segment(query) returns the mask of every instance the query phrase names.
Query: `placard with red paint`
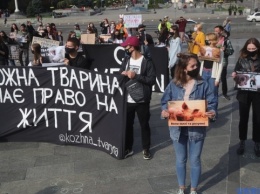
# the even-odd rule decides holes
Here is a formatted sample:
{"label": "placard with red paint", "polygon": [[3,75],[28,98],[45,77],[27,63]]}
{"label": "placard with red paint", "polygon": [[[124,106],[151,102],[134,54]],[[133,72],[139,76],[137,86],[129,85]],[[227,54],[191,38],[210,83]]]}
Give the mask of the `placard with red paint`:
{"label": "placard with red paint", "polygon": [[168,104],[168,109],[170,116],[169,115],[168,125],[171,126],[187,126],[191,127],[200,126],[208,126],[208,118],[205,114],[206,110],[206,101],[204,100],[190,100],[188,101],[169,101]]}

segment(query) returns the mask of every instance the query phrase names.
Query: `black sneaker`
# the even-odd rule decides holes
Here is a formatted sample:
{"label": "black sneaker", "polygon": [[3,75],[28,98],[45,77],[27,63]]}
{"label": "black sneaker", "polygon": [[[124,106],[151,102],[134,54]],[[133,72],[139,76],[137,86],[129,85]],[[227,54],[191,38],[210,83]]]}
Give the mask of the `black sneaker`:
{"label": "black sneaker", "polygon": [[237,154],[239,155],[243,155],[245,150],[245,141],[243,140],[241,140],[239,144],[239,148],[237,150]]}
{"label": "black sneaker", "polygon": [[149,149],[144,149],[143,152],[143,159],[148,160],[150,160],[152,157],[150,152]]}
{"label": "black sneaker", "polygon": [[260,157],[260,143],[258,143],[256,142],[254,147],[255,155],[258,157]]}
{"label": "black sneaker", "polygon": [[133,150],[131,150],[127,149],[125,152],[125,158],[126,158],[133,155],[134,154]]}
{"label": "black sneaker", "polygon": [[223,95],[223,98],[227,99],[225,100],[230,100],[230,97],[227,95]]}

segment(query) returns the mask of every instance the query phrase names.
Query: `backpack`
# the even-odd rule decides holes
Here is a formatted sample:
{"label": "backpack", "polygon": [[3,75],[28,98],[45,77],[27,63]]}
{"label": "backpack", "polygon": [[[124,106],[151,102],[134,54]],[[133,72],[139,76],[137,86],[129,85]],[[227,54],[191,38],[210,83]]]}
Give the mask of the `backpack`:
{"label": "backpack", "polygon": [[226,46],[224,52],[224,56],[229,56],[233,54],[234,52],[234,50],[230,40],[227,40],[226,42]]}

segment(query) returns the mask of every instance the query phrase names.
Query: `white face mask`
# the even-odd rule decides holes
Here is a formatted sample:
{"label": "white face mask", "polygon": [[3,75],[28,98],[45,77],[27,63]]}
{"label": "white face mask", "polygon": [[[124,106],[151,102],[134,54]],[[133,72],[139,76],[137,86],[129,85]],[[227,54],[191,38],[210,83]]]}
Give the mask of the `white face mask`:
{"label": "white face mask", "polygon": [[196,32],[197,31],[197,27],[194,27],[194,31]]}

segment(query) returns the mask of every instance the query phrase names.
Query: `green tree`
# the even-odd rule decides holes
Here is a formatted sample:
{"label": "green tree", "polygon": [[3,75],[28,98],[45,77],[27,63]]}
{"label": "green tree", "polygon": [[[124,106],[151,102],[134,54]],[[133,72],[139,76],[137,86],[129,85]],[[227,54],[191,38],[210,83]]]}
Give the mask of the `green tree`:
{"label": "green tree", "polygon": [[57,8],[63,9],[64,8],[68,8],[71,4],[71,0],[61,0],[63,1],[59,1],[57,4]]}
{"label": "green tree", "polygon": [[32,5],[32,6],[34,9],[35,14],[41,13],[43,9],[42,4],[42,0],[33,0],[31,1]]}
{"label": "green tree", "polygon": [[31,17],[35,15],[35,13],[34,9],[32,5],[32,2],[30,2],[27,7],[26,12],[27,17]]}

